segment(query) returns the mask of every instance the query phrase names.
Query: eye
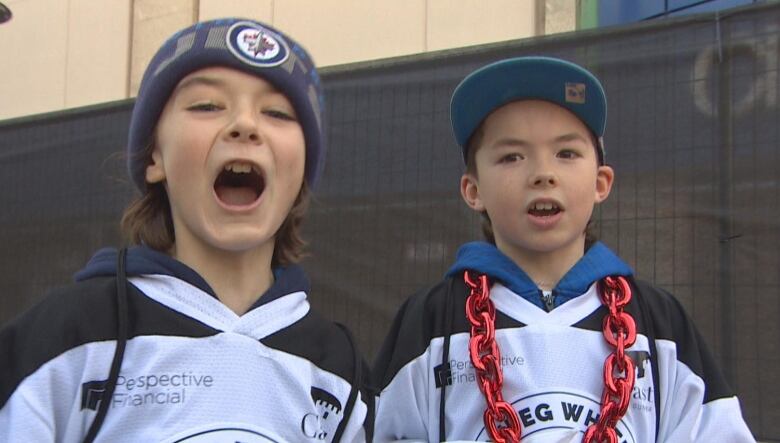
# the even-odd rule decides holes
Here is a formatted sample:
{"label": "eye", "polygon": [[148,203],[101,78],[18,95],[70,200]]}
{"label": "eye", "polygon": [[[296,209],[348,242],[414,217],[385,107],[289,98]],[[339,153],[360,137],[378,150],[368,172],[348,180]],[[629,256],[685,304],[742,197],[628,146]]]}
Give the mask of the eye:
{"label": "eye", "polygon": [[512,163],[517,162],[523,159],[522,155],[518,153],[511,153],[503,155],[499,159],[499,163]]}
{"label": "eye", "polygon": [[199,102],[201,103],[196,103],[189,106],[186,109],[190,111],[199,112],[211,112],[218,111],[224,109],[224,107],[213,102]]}
{"label": "eye", "polygon": [[272,118],[287,121],[297,121],[297,117],[293,113],[278,109],[268,109],[263,111],[263,115],[264,114]]}
{"label": "eye", "polygon": [[573,149],[563,149],[558,152],[557,157],[564,159],[574,159],[580,157],[580,156],[579,152]]}

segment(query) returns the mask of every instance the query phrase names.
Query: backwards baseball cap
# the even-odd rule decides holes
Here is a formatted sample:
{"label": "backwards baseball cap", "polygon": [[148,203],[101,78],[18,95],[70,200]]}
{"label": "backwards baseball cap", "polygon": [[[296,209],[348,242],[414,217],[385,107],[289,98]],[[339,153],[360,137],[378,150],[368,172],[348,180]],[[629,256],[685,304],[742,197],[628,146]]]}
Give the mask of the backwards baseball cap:
{"label": "backwards baseball cap", "polygon": [[323,98],[320,80],[312,59],[303,47],[274,28],[255,21],[238,18],[228,18],[200,22],[178,32],[166,41],[154,56],[148,66],[143,77],[131,118],[128,143],[128,166],[130,175],[137,188],[143,191],[146,187],[145,172],[147,165],[143,153],[151,141],[155,128],[163,109],[175,87],[182,78],[199,69],[215,66],[229,67],[262,78],[270,83],[290,100],[303,131],[306,147],[305,178],[310,186],[314,186],[322,170],[325,154],[325,138],[323,132]]}
{"label": "backwards baseball cap", "polygon": [[464,162],[467,158],[467,148],[468,142],[474,132],[489,114],[499,107],[517,100],[535,99],[548,101],[567,109],[580,119],[598,140],[599,163],[604,165],[604,151],[602,139],[606,122],[606,99],[603,87],[594,75],[580,66],[561,59],[546,57],[519,57],[499,61],[485,66],[471,73],[456,87],[451,100],[450,111],[451,123],[457,143],[461,146]]}

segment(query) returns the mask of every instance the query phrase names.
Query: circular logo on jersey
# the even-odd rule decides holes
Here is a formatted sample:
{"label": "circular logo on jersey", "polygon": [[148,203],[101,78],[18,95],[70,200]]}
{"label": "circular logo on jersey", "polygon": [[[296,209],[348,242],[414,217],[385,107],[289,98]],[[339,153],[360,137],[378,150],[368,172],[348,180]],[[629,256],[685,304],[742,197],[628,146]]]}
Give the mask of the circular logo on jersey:
{"label": "circular logo on jersey", "polygon": [[165,441],[165,443],[233,443],[237,442],[248,443],[279,443],[285,441],[267,431],[255,429],[244,425],[227,425],[223,427],[217,426],[206,426],[202,428],[188,431]]}
{"label": "circular logo on jersey", "polygon": [[[583,435],[591,424],[597,423],[601,413],[601,402],[587,393],[577,392],[550,391],[531,393],[511,403],[517,413],[520,420],[523,435],[521,441],[538,442],[547,442],[552,441],[566,442],[581,441]],[[640,419],[625,416],[616,423],[615,429],[621,443],[637,443],[636,435],[643,435],[635,429],[645,423],[649,423],[648,418],[644,417]],[[483,425],[474,440],[479,441],[489,441],[488,433]],[[641,406],[634,393],[630,404],[632,409],[638,410]]]}
{"label": "circular logo on jersey", "polygon": [[282,63],[289,57],[289,49],[283,38],[277,34],[253,22],[239,22],[232,25],[229,29],[226,36],[228,48],[237,58],[250,65],[262,67],[273,67]]}

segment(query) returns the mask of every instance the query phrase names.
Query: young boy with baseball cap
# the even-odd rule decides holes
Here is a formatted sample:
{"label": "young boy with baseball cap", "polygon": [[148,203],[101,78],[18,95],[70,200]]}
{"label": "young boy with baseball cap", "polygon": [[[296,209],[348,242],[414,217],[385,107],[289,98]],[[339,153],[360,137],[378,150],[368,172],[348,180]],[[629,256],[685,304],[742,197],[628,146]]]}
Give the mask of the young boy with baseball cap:
{"label": "young boy with baseball cap", "polygon": [[603,137],[606,119],[606,100],[602,86],[590,72],[565,60],[543,57],[521,57],[492,63],[470,74],[457,86],[451,101],[451,123],[466,166],[459,188],[466,205],[483,215],[483,230],[487,241],[463,244],[443,282],[408,299],[400,310],[375,364],[375,384],[380,391],[377,400],[376,440],[536,442],[745,442],[754,441],[741,415],[740,406],[695,327],[673,295],[633,278],[631,267],[587,233],[594,206],[608,198],[615,174],[604,160]]}
{"label": "young boy with baseball cap", "polygon": [[126,209],[122,222],[123,231],[135,246],[127,250],[101,249],[76,277],[77,283],[55,292],[0,332],[0,441],[160,441],[173,442],[364,441],[372,439],[373,397],[367,390],[367,373],[349,332],[312,311],[307,300],[309,282],[297,264],[304,250],[299,230],[311,186],[315,185],[325,157],[322,91],[315,65],[303,47],[279,31],[256,21],[232,18],[201,22],[180,31],[163,44],[145,71],[130,123],[128,158],[130,176],[142,195]]}

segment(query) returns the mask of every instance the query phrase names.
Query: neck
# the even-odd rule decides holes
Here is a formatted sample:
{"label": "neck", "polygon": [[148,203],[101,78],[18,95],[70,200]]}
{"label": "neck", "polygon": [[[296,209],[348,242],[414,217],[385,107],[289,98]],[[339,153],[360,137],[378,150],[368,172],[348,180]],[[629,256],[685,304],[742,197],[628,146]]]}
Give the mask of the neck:
{"label": "neck", "polygon": [[577,241],[568,246],[551,251],[529,251],[510,247],[496,239],[496,244],[498,248],[521,268],[537,286],[540,290],[549,291],[556,287],[561,278],[584,256],[584,236],[582,241]]}
{"label": "neck", "polygon": [[238,315],[244,314],[274,282],[271,266],[274,245],[272,241],[254,249],[243,251],[229,251],[212,248],[199,244],[175,245],[171,251],[170,255],[195,270],[209,283],[220,301]]}

